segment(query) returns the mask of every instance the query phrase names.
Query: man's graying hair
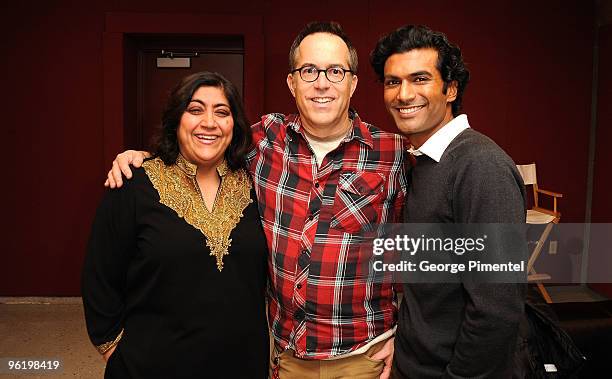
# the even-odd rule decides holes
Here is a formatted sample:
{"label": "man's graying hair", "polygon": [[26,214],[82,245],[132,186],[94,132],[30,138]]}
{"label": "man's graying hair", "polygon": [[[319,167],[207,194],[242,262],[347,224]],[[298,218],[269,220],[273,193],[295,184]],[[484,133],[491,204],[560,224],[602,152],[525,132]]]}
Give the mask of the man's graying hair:
{"label": "man's graying hair", "polygon": [[339,24],[333,21],[331,22],[312,22],[306,25],[300,32],[294,40],[291,47],[289,55],[289,72],[295,69],[297,50],[303,39],[312,34],[319,33],[326,33],[335,35],[342,39],[347,46],[349,51],[349,69],[355,74],[358,70],[358,59],[357,52],[352,43]]}

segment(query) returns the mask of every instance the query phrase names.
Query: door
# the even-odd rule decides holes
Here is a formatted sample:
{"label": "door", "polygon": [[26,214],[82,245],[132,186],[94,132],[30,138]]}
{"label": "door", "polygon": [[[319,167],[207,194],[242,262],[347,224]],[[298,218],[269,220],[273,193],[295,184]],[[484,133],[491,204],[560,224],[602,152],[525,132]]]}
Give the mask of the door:
{"label": "door", "polygon": [[[171,90],[186,76],[201,71],[210,71],[219,72],[236,85],[241,96],[243,94],[244,56],[243,40],[241,36],[167,35],[147,36],[129,35],[126,38],[125,68],[126,98],[125,126],[124,135],[126,147],[150,151],[156,135],[161,128],[161,116]],[[158,58],[168,57],[171,53],[175,57],[189,58],[189,67],[158,67]]]}

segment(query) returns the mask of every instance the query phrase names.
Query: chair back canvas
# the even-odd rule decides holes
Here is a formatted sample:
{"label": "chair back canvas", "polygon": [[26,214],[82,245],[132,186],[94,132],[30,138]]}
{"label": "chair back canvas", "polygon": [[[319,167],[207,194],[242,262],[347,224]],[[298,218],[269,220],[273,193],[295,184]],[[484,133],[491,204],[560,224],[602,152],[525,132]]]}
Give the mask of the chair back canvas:
{"label": "chair back canvas", "polygon": [[530,163],[532,164],[521,165],[517,165],[517,168],[523,179],[525,185],[532,185],[536,184],[537,186],[536,164],[534,163]]}

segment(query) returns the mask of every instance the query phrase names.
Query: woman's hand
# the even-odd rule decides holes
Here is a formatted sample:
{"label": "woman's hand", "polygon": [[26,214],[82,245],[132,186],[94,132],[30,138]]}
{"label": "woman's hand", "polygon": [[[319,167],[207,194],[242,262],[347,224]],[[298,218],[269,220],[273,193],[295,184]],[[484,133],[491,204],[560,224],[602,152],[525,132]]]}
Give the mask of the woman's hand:
{"label": "woman's hand", "polygon": [[142,151],[128,150],[117,155],[112,164],[112,167],[103,186],[113,188],[117,188],[121,187],[123,183],[122,178],[122,173],[129,179],[133,176],[129,166],[130,164],[137,168],[142,166],[144,159],[151,156],[148,152]]}
{"label": "woman's hand", "polygon": [[116,348],[116,345],[114,346],[104,353],[102,357],[105,362],[108,362],[109,359],[111,355],[112,355]]}

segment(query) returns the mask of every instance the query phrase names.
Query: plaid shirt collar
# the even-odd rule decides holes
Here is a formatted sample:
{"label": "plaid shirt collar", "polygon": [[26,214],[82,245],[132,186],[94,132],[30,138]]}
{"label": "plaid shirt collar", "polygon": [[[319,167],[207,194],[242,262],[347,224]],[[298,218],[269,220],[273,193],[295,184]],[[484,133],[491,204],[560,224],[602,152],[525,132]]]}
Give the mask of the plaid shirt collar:
{"label": "plaid shirt collar", "polygon": [[[349,109],[349,117],[353,126],[351,131],[344,140],[344,142],[348,142],[354,139],[362,143],[372,149],[374,145],[372,136],[365,123],[363,123],[357,113],[354,109]],[[290,139],[292,138],[291,134],[294,136],[300,135],[304,137],[302,129],[300,114],[291,114],[286,117],[285,122],[287,126],[293,133],[288,133]]]}

